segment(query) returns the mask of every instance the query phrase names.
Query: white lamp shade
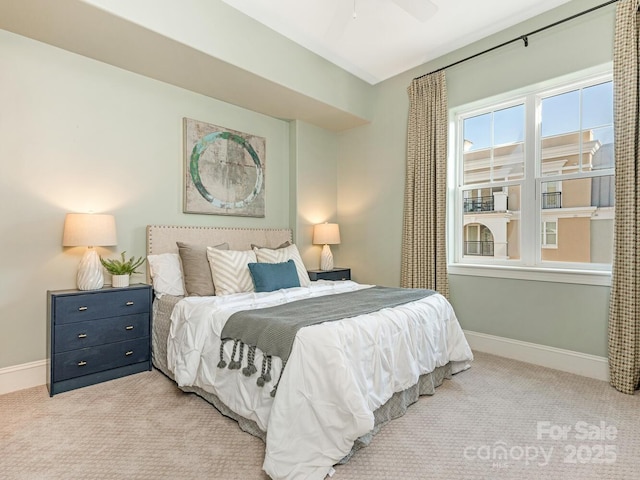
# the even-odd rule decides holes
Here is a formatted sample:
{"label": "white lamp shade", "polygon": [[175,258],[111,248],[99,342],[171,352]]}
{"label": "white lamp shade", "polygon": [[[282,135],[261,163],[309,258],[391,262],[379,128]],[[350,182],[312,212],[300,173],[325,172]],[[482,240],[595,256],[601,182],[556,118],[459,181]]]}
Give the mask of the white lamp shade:
{"label": "white lamp shade", "polygon": [[339,225],[336,223],[322,223],[314,226],[313,243],[316,244],[320,244],[324,245],[329,244],[340,244],[340,238]]}
{"label": "white lamp shade", "polygon": [[90,214],[70,213],[66,215],[64,227],[63,240],[62,245],[71,247],[74,246],[113,246],[117,244],[117,237],[116,232],[115,219],[113,215],[103,214]]}

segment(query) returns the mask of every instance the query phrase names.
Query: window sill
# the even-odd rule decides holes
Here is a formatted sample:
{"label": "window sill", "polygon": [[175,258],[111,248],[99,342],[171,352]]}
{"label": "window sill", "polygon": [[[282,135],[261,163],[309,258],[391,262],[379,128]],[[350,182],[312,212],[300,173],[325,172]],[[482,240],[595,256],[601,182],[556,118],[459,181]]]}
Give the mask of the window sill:
{"label": "window sill", "polygon": [[564,269],[553,268],[493,265],[448,264],[448,274],[524,280],[591,285],[604,286],[611,286],[611,271],[586,270]]}

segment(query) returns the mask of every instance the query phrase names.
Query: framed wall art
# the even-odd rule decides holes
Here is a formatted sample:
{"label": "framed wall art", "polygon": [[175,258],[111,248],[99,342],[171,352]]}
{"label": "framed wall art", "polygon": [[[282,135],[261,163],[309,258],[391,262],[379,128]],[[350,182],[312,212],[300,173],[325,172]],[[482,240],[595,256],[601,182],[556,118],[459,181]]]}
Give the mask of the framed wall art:
{"label": "framed wall art", "polygon": [[265,176],[266,142],[265,138],[190,119],[183,118],[185,177],[184,200],[183,212],[188,213],[261,217],[265,217]]}

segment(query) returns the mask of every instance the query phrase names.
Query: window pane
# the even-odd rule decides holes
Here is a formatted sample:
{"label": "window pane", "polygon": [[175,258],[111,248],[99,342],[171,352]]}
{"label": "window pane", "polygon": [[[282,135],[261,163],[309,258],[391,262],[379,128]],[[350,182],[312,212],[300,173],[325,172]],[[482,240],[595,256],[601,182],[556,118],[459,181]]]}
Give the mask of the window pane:
{"label": "window pane", "polygon": [[547,230],[546,243],[543,245],[547,246],[552,245],[556,246],[556,235],[554,231],[552,230]]}
{"label": "window pane", "polygon": [[506,187],[475,188],[463,191],[463,255],[490,257],[497,259],[520,259],[520,185]]}
{"label": "window pane", "polygon": [[542,137],[548,137],[576,131],[580,130],[579,103],[580,99],[579,90],[569,92],[551,97],[544,98],[541,103],[542,121],[541,120],[542,133]]}
{"label": "window pane", "polygon": [[488,148],[492,146],[491,135],[491,113],[485,114],[465,119],[463,123],[463,136],[465,143],[465,151],[474,151]]}
{"label": "window pane", "polygon": [[[542,231],[541,260],[546,261],[588,263],[611,263],[613,239],[614,195],[613,176],[573,179],[560,182],[542,182],[541,187],[541,211]],[[544,248],[552,245],[557,248]]]}
{"label": "window pane", "polygon": [[524,141],[524,105],[517,105],[512,107],[500,110],[494,111],[494,145],[511,144]]}
{"label": "window pane", "polygon": [[524,178],[524,150],[523,146],[525,126],[525,110],[524,103],[511,107],[464,119],[463,124],[463,183],[467,185],[500,181],[517,180]]}
{"label": "window pane", "polygon": [[582,122],[582,129],[589,129],[613,124],[613,87],[612,82],[607,82],[602,84],[592,86],[583,89]]}
{"label": "window pane", "polygon": [[613,167],[613,91],[612,82],[607,82],[543,99],[541,104],[542,142],[542,175],[551,175],[584,172]]}

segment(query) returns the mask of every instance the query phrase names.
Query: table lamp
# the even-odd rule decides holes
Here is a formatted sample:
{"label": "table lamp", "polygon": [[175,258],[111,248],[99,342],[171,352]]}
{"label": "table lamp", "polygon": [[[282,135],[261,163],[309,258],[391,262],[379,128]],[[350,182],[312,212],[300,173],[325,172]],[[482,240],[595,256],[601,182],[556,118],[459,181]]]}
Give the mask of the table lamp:
{"label": "table lamp", "polygon": [[67,247],[82,246],[88,247],[79,265],[77,275],[77,289],[82,290],[93,290],[102,288],[104,284],[103,268],[97,252],[93,247],[98,246],[112,246],[117,244],[115,220],[113,215],[97,214],[67,213],[65,220],[62,245]]}
{"label": "table lamp", "polygon": [[322,223],[314,226],[313,241],[314,244],[322,244],[323,246],[320,259],[320,269],[325,271],[334,269],[333,256],[329,246],[330,244],[340,244],[340,233],[338,224],[334,223]]}

